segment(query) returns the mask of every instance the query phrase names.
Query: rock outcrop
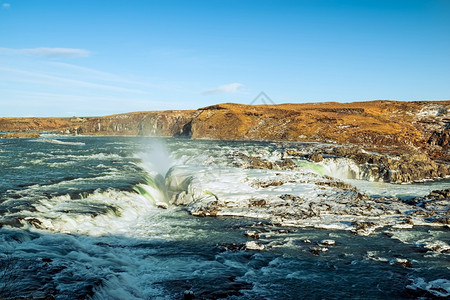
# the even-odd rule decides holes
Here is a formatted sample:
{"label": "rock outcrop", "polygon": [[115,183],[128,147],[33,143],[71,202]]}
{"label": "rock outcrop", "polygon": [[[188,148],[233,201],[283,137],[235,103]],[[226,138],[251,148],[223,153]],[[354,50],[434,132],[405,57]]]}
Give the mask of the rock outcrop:
{"label": "rock outcrop", "polygon": [[190,136],[190,123],[197,113],[196,111],[164,111],[162,112],[140,112],[115,115],[97,118],[91,118],[80,124],[69,129],[70,133],[92,135],[121,135],[144,136]]}
{"label": "rock outcrop", "polygon": [[[328,149],[320,149],[315,152],[304,157],[314,162],[321,162],[326,165],[327,161],[335,159],[344,158],[350,159],[357,165],[359,170],[358,174],[354,174],[355,179],[362,179],[372,181],[380,181],[394,183],[409,183],[426,179],[445,178],[450,174],[450,169],[446,164],[433,161],[428,155],[416,151],[412,153],[406,151],[402,154],[383,155],[378,153],[371,152],[367,152],[358,147],[339,146]],[[286,155],[291,154],[291,156],[303,156],[303,154],[293,151],[286,151]]]}

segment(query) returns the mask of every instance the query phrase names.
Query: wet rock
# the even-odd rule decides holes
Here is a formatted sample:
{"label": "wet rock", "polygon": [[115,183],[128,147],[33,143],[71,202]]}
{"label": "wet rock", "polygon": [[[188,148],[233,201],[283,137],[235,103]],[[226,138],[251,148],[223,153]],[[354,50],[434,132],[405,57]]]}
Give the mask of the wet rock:
{"label": "wet rock", "polygon": [[412,268],[412,264],[409,260],[402,258],[396,258],[389,263],[392,265],[399,265],[405,268]]}
{"label": "wet rock", "polygon": [[262,169],[285,170],[292,170],[297,168],[297,164],[293,160],[289,158],[282,158],[276,161],[270,161],[266,159],[256,156],[249,156],[245,154],[241,153],[235,153],[238,160],[234,162],[235,166],[250,169]]}
{"label": "wet rock", "polygon": [[320,241],[319,245],[320,244],[322,246],[335,246],[336,242],[334,240],[329,239],[325,240]]}
{"label": "wet rock", "polygon": [[316,182],[314,183],[317,185],[322,186],[326,186],[338,188],[346,190],[352,190],[356,191],[357,189],[351,185],[337,180],[332,180],[334,181]]}
{"label": "wet rock", "polygon": [[249,205],[247,206],[252,207],[263,207],[267,204],[266,200],[262,199],[257,199],[259,200],[250,200]]}
{"label": "wet rock", "polygon": [[280,181],[263,181],[265,182],[260,182],[256,183],[256,185],[262,188],[265,188],[273,186],[279,186],[284,184],[286,182]]}
{"label": "wet rock", "polygon": [[264,159],[257,157],[248,157],[248,162],[249,164],[248,168],[263,169],[273,169],[274,167],[273,163],[265,159]]}
{"label": "wet rock", "polygon": [[286,234],[290,233],[295,232],[295,230],[283,229],[276,229],[272,231],[273,233],[280,234]]}
{"label": "wet rock", "polygon": [[[448,217],[450,217],[450,201],[444,200],[449,194],[449,190],[435,191],[426,197],[403,200],[393,197],[382,197],[372,198],[356,191],[352,188],[331,178],[322,177],[317,175],[308,184],[312,191],[298,196],[289,187],[280,183],[292,182],[302,182],[304,174],[300,172],[282,172],[278,175],[272,171],[256,171],[257,174],[268,173],[267,177],[247,177],[236,183],[242,191],[250,191],[234,196],[226,196],[229,191],[215,186],[202,185],[201,189],[190,185],[188,190],[199,190],[203,192],[192,195],[196,199],[185,207],[193,216],[221,216],[254,218],[264,220],[279,228],[302,227],[330,228],[348,230],[359,235],[369,235],[380,228],[387,227],[403,229],[426,224],[448,226]],[[310,183],[315,182],[330,182],[324,184],[340,188],[321,188]],[[205,188],[213,189],[217,196],[204,193]],[[254,228],[258,233],[263,232],[260,228]],[[262,186],[271,186],[267,189],[259,188]],[[271,234],[276,235],[274,230]]]}
{"label": "wet rock", "polygon": [[260,237],[259,233],[256,231],[255,231],[250,230],[246,231],[245,235],[248,237],[254,238],[255,239],[259,239]]}
{"label": "wet rock", "polygon": [[424,248],[430,251],[436,252],[439,253],[446,253],[450,252],[450,244],[449,246],[446,242],[437,240],[438,241],[429,242],[425,242],[423,245]]}
{"label": "wet rock", "polygon": [[436,198],[450,200],[450,189],[445,189],[447,190],[436,190],[431,192],[428,196],[430,197],[434,197]]}
{"label": "wet rock", "polygon": [[328,252],[329,249],[325,247],[312,247],[309,249],[310,251],[313,255],[317,255],[317,256],[321,254],[321,253]]}
{"label": "wet rock", "polygon": [[448,213],[450,210],[450,188],[445,190],[437,190],[432,192],[428,195],[423,197],[417,197],[412,199],[408,199],[404,200],[405,203],[416,206],[418,208],[413,213],[414,216],[420,216],[425,218],[425,221],[432,223],[445,225],[449,225],[449,219],[450,215]]}
{"label": "wet rock", "polygon": [[378,224],[371,222],[367,222],[355,221],[350,224],[354,226],[353,232],[360,235],[367,235],[371,233],[374,230],[377,225]]}
{"label": "wet rock", "polygon": [[166,209],[168,208],[168,204],[163,202],[160,202],[156,203],[157,207],[162,209]]}
{"label": "wet rock", "polygon": [[292,159],[288,158],[284,158],[280,160],[275,162],[275,164],[279,169],[284,170],[291,170],[296,168],[297,166],[297,165]]}
{"label": "wet rock", "polygon": [[356,229],[366,229],[376,225],[376,224],[372,222],[367,222],[355,221],[350,224],[354,226],[355,226]]}
{"label": "wet rock", "polygon": [[407,217],[404,221],[405,225],[406,224],[414,225],[414,223],[411,217]]}
{"label": "wet rock", "polygon": [[296,157],[301,157],[305,154],[304,153],[297,151],[299,150],[293,149],[287,149],[285,153],[287,154],[285,155]]}
{"label": "wet rock", "polygon": [[199,217],[203,217],[212,216],[210,217],[216,216],[219,210],[217,206],[212,205],[210,206],[205,206],[199,207],[195,209],[190,210],[190,213],[195,216]]}
{"label": "wet rock", "polygon": [[245,247],[247,250],[251,250],[260,251],[265,249],[265,246],[261,243],[253,241],[248,241],[247,243],[246,241]]}
{"label": "wet rock", "polygon": [[284,194],[278,197],[284,200],[289,200],[299,202],[304,201],[304,199],[298,196],[297,196],[290,194]]}
{"label": "wet rock", "polygon": [[23,219],[25,220],[25,221],[34,227],[40,229],[44,229],[45,227],[39,219],[35,218],[28,217]]}
{"label": "wet rock", "polygon": [[308,156],[308,157],[311,161],[315,162],[319,162],[323,161],[324,158],[322,154],[318,153],[314,153]]}
{"label": "wet rock", "polygon": [[229,243],[222,243],[218,245],[218,246],[225,251],[239,251],[247,249],[245,244]]}
{"label": "wet rock", "polygon": [[446,225],[450,225],[450,218],[449,216],[446,216],[438,218],[433,222],[436,223]]}

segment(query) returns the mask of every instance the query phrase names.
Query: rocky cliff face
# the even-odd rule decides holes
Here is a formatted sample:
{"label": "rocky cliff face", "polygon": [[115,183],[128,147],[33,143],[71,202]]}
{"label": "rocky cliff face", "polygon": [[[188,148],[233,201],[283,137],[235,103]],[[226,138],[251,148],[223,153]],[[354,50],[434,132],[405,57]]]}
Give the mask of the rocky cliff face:
{"label": "rocky cliff face", "polygon": [[199,138],[206,137],[228,139],[271,140],[311,141],[361,144],[368,143],[381,146],[386,145],[395,146],[424,145],[427,137],[436,131],[441,132],[450,121],[447,111],[450,105],[450,101],[434,102],[413,102],[373,101],[372,102],[344,103],[291,104],[251,106],[247,105],[229,104],[217,105],[201,109],[201,113],[194,119],[192,126],[193,138]]}
{"label": "rocky cliff face", "polygon": [[241,140],[275,140],[329,142],[333,143],[358,145],[370,150],[394,153],[402,153],[406,150],[421,150],[431,154],[433,158],[449,161],[450,156],[448,143],[450,126],[450,118],[449,113],[450,101],[422,102],[370,101],[372,102],[297,104],[267,105],[254,106],[234,104],[224,104],[207,107],[199,110],[199,114],[193,119],[191,132],[193,138],[203,138]]}
{"label": "rocky cliff face", "polygon": [[372,101],[368,102],[264,105],[220,104],[195,110],[178,111],[138,112],[101,117],[79,118],[0,118],[0,131],[54,131],[62,133],[94,135],[182,136],[197,139],[255,140],[308,141],[358,145],[370,150],[393,153],[402,153],[412,150],[426,152],[434,159],[449,161],[450,101],[405,102],[387,101]]}
{"label": "rocky cliff face", "polygon": [[64,130],[76,134],[97,135],[121,135],[144,136],[190,136],[190,123],[197,113],[196,111],[165,111],[161,112],[141,112],[108,116],[96,118],[91,118],[80,124]]}
{"label": "rocky cliff face", "polygon": [[70,118],[30,118],[0,118],[0,131],[6,132],[17,131],[28,131],[26,132],[35,131],[57,131],[62,129],[76,126],[84,122],[90,118],[76,118],[78,117]]}

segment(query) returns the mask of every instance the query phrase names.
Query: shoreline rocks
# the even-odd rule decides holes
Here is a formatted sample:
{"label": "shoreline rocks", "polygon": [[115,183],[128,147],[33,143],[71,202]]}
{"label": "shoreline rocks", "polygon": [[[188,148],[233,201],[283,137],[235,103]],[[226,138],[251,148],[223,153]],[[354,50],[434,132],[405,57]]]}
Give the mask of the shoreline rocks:
{"label": "shoreline rocks", "polygon": [[15,138],[13,139],[35,138],[39,138],[40,136],[39,132],[7,132],[9,133],[1,134],[0,135],[0,139]]}
{"label": "shoreline rocks", "polygon": [[[240,189],[245,190],[245,194],[237,194],[230,196],[227,190],[216,189],[213,194],[198,193],[199,197],[192,197],[193,201],[184,207],[191,215],[201,217],[235,217],[254,218],[268,221],[283,227],[312,227],[324,229],[336,229],[347,230],[359,235],[369,235],[384,227],[388,227],[396,229],[408,229],[418,226],[450,227],[450,190],[434,191],[427,196],[404,200],[394,197],[373,198],[359,191],[355,188],[329,177],[313,174],[303,175],[295,170],[287,171],[282,175],[275,170],[259,170],[258,173],[265,174],[263,177],[249,178],[236,183],[236,190]],[[290,187],[296,184],[304,185],[309,194],[286,193]],[[257,241],[262,236],[257,231],[249,230],[244,235]],[[333,240],[323,240],[321,245],[327,247],[333,246]],[[303,176],[314,176],[305,181]],[[201,189],[209,188],[206,183]],[[188,190],[197,190],[194,186]],[[270,180],[277,177],[276,181]]]}
{"label": "shoreline rocks", "polygon": [[[64,134],[72,134],[114,136],[160,136],[185,138],[252,141],[279,141],[328,143],[353,145],[386,153],[408,153],[419,150],[433,159],[450,162],[449,148],[450,124],[449,112],[450,101],[419,101],[413,102],[378,100],[372,101],[345,103],[320,103],[261,105],[247,105],[231,103],[220,104],[193,110],[144,111],[99,117],[47,118],[0,118],[0,131],[6,132],[15,131],[46,131]],[[312,161],[322,161],[319,154],[311,156]]]}
{"label": "shoreline rocks", "polygon": [[359,167],[359,174],[354,175],[360,178],[354,178],[372,181],[380,181],[399,184],[404,183],[419,182],[424,180],[444,178],[450,176],[450,167],[443,163],[438,163],[434,161],[424,153],[404,153],[400,155],[388,155],[365,151],[359,147],[354,147],[338,146],[330,149],[321,151],[319,150],[304,157],[311,161],[317,163],[325,164],[327,159],[340,158],[344,158],[351,159]]}

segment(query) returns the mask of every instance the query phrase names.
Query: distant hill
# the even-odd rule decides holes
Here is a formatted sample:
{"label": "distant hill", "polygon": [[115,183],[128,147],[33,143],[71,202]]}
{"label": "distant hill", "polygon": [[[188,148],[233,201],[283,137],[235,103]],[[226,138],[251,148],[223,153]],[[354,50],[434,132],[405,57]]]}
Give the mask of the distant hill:
{"label": "distant hill", "polygon": [[364,148],[387,152],[399,152],[417,150],[428,153],[432,158],[450,161],[449,145],[450,125],[450,101],[430,101],[408,102],[378,100],[366,102],[342,103],[321,103],[266,105],[220,104],[193,110],[153,111],[128,113],[101,117],[47,118],[0,118],[0,131],[48,131],[69,134],[98,135],[163,136],[185,137],[197,139],[296,141],[321,142],[358,145]]}

